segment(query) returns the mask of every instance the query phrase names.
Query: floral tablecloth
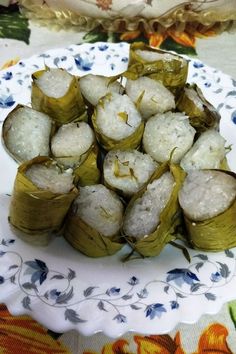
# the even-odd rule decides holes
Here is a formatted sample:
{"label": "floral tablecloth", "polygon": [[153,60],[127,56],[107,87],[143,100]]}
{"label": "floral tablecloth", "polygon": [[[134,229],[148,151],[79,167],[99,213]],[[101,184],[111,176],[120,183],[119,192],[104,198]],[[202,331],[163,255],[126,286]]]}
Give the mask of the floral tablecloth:
{"label": "floral tablecloth", "polygon": [[[196,324],[182,324],[166,335],[158,335],[144,336],[140,334],[128,334],[119,339],[113,340],[101,334],[97,334],[90,337],[84,337],[74,332],[64,333],[58,340],[59,334],[51,333],[33,320],[26,316],[14,317],[10,315],[4,305],[0,305],[0,354],[28,353],[37,353],[41,354],[48,353],[99,354],[153,354],[157,353],[172,354],[236,353],[236,301],[225,305],[217,315],[211,316],[207,315],[202,317]],[[17,6],[0,7],[0,68],[5,68],[16,63],[20,58],[24,58],[51,48],[61,47],[74,43],[104,41],[143,41],[157,47],[173,50],[177,52],[196,56],[208,64],[222,70],[236,79],[236,34],[226,32],[217,35],[219,28],[215,25],[207,28],[190,24],[186,26],[184,32],[176,32],[173,26],[163,33],[147,32],[139,30],[120,33],[105,32],[100,26],[90,32],[62,31],[56,32],[48,28],[36,26],[21,15]],[[7,1],[0,2],[6,6]]]}

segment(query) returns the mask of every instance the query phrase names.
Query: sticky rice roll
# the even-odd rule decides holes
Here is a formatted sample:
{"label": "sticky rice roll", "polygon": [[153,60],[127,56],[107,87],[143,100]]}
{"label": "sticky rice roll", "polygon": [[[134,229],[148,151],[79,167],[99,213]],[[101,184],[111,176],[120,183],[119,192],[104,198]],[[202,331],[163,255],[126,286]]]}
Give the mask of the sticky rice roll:
{"label": "sticky rice roll", "polygon": [[32,107],[49,115],[53,118],[58,125],[68,123],[76,119],[84,120],[87,117],[83,114],[86,108],[80,90],[78,78],[70,74],[65,70],[57,68],[58,69],[46,68],[47,69],[36,72],[32,75],[32,88],[31,95]]}
{"label": "sticky rice roll", "polygon": [[217,169],[221,167],[221,164],[225,158],[226,154],[225,145],[225,139],[215,130],[211,129],[202,133],[191,148],[182,159],[180,163],[181,167],[186,171],[197,169]]}
{"label": "sticky rice roll", "polygon": [[110,92],[121,93],[123,93],[124,88],[123,87],[118,81],[113,81],[112,82],[111,77],[107,77],[96,75],[89,74],[80,78],[80,86],[81,92],[83,96],[92,106],[96,106],[98,103],[100,98],[101,98]]}
{"label": "sticky rice roll", "polygon": [[72,82],[73,76],[69,74],[66,70],[58,69],[54,69],[50,69],[45,71],[37,80],[37,85],[40,89],[45,95],[53,98],[58,99],[62,97],[67,93]]}
{"label": "sticky rice roll", "polygon": [[123,206],[121,202],[117,196],[102,184],[97,185],[81,187],[79,196],[75,199],[75,204],[77,207],[77,214],[81,219],[99,232],[105,236],[112,236],[118,233],[120,229],[122,224],[123,210]]}
{"label": "sticky rice roll", "polygon": [[125,216],[123,227],[124,232],[128,235],[133,237],[137,239],[141,239],[146,236],[152,233],[156,228],[159,222],[159,217],[161,212],[166,205],[171,195],[173,188],[174,183],[174,179],[170,172],[165,172],[160,178],[155,180],[147,186],[146,190],[142,197],[137,199],[136,200],[133,206]]}
{"label": "sticky rice roll", "polygon": [[131,44],[130,51],[130,58],[128,68],[126,72],[123,75],[129,79],[136,79],[145,76],[160,82],[172,92],[177,96],[186,83],[188,70],[188,62],[183,58],[177,55],[157,49],[152,48],[140,42]]}
{"label": "sticky rice roll", "polygon": [[46,157],[37,157],[23,164],[19,167],[15,181],[10,207],[9,220],[14,232],[22,239],[27,242],[37,245],[47,245],[53,235],[57,234],[61,229],[66,215],[72,202],[78,193],[73,183],[74,177],[71,169],[67,170],[62,170],[53,160]]}
{"label": "sticky rice roll", "polygon": [[158,113],[162,113],[171,110],[175,108],[175,100],[174,96],[164,85],[159,82],[154,80],[147,77],[141,77],[136,80],[127,80],[126,87],[126,92],[127,94],[137,106],[141,113],[144,119],[147,120],[149,117]]}
{"label": "sticky rice roll", "polygon": [[140,152],[136,150],[110,150],[107,154],[104,160],[103,169],[104,181],[107,186],[126,196],[130,196],[136,193],[148,180],[157,167],[159,165],[148,155]]}
{"label": "sticky rice roll", "polygon": [[18,106],[11,112],[10,112],[3,124],[2,135],[3,141],[7,150],[13,158],[20,162],[26,161],[40,155],[43,156],[48,156],[50,153],[50,149],[49,145],[51,133],[53,128],[53,123],[49,116],[43,113],[37,111],[29,107],[23,106]]}
{"label": "sticky rice roll", "polygon": [[162,164],[157,168],[143,188],[134,195],[129,202],[126,208],[123,225],[123,232],[125,238],[132,248],[142,256],[156,256],[161,252],[165,245],[176,238],[176,231],[182,223],[180,209],[178,201],[178,193],[182,185],[185,175],[184,171],[177,165],[167,162]]}
{"label": "sticky rice roll", "polygon": [[236,175],[232,172],[220,170],[195,170],[189,172],[186,178],[182,188],[179,193],[179,202],[184,214],[185,223],[190,243],[194,248],[209,251],[221,251],[236,246]]}
{"label": "sticky rice roll", "polygon": [[188,118],[185,114],[179,113],[167,112],[163,114],[158,114],[152,117],[147,121],[144,132],[143,137],[143,145],[145,152],[151,156],[158,162],[163,162],[169,160],[172,152],[173,152],[172,161],[174,163],[178,163],[191,147],[193,143],[196,130],[191,126]]}
{"label": "sticky rice roll", "polygon": [[116,93],[109,93],[100,100],[92,117],[92,120],[96,135],[98,140],[105,150],[109,150],[114,148],[118,149],[120,148],[125,149],[136,148],[140,143],[144,127],[144,124],[141,116],[131,99],[126,95],[120,95]]}
{"label": "sticky rice roll", "polygon": [[123,216],[123,205],[118,196],[103,185],[102,184],[80,187],[80,194],[73,204],[73,208],[67,219],[64,235],[68,242],[79,251],[91,257],[97,257],[110,255],[120,250],[123,245],[120,238],[120,230],[122,226]]}
{"label": "sticky rice roll", "polygon": [[223,172],[211,170],[201,170],[199,171],[190,171],[187,176],[179,195],[179,201],[182,208],[187,216],[194,221],[202,221],[214,217],[228,209],[230,205],[236,197],[236,183],[235,178]]}
{"label": "sticky rice roll", "polygon": [[35,185],[41,190],[46,190],[56,194],[62,194],[69,193],[69,191],[73,189],[73,179],[72,170],[70,169],[63,171],[55,164],[53,163],[49,165],[44,165],[36,164],[32,165],[25,173],[25,176]]}
{"label": "sticky rice roll", "polygon": [[67,167],[74,167],[79,165],[83,162],[90,150],[95,141],[95,137],[92,128],[85,122],[78,122],[76,123],[69,123],[61,126],[52,138],[51,143],[51,150],[54,157],[62,164]]}

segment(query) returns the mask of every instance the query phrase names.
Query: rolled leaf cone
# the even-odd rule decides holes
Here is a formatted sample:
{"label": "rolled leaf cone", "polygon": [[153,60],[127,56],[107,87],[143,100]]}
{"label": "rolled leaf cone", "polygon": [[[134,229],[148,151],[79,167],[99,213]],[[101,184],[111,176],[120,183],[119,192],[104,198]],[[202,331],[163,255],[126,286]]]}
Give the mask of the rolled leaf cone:
{"label": "rolled leaf cone", "polygon": [[185,177],[185,173],[180,166],[166,162],[165,162],[156,170],[144,188],[143,188],[132,198],[127,207],[127,211],[132,207],[135,201],[143,195],[146,190],[147,185],[152,182],[156,179],[160,178],[165,172],[170,171],[174,177],[175,183],[170,197],[168,202],[163,210],[160,215],[160,220],[158,225],[155,231],[147,236],[139,240],[134,240],[134,238],[126,234],[125,237],[132,248],[141,255],[147,257],[156,256],[160,253],[167,243],[176,239],[176,232],[178,228],[182,225],[182,219],[181,210],[178,201],[178,193],[181,187]]}
{"label": "rolled leaf cone", "polygon": [[35,72],[32,76],[32,84],[31,99],[33,108],[39,111],[44,112],[50,116],[55,120],[58,125],[68,123],[80,117],[80,121],[85,119],[85,117],[83,114],[86,109],[84,101],[80,91],[79,83],[77,77],[73,76],[71,83],[66,94],[59,98],[50,97],[44,94],[42,90],[37,86],[37,80],[48,68]]}
{"label": "rolled leaf cone", "polygon": [[218,130],[219,128],[220,116],[216,109],[206,100],[199,87],[195,84],[190,85],[188,83],[185,88],[193,89],[196,93],[200,101],[202,101],[203,109],[199,108],[190,97],[189,98],[183,89],[182,92],[177,102],[177,109],[182,112],[185,112],[189,117],[191,125],[195,128],[198,133],[200,133],[210,128],[214,128]]}
{"label": "rolled leaf cone", "polygon": [[9,221],[20,238],[30,243],[40,245],[46,245],[50,240],[52,234],[58,233],[61,229],[66,215],[72,202],[78,194],[78,190],[74,187],[69,193],[63,194],[59,194],[46,190],[40,189],[27,178],[25,174],[28,168],[35,164],[50,164],[54,161],[47,157],[37,157],[19,166],[15,181],[14,188],[11,200],[9,216]]}
{"label": "rolled leaf cone", "polygon": [[220,167],[221,170],[230,171],[231,170],[228,164],[227,158],[225,157],[222,161]]}
{"label": "rolled leaf cone", "polygon": [[[129,79],[135,80],[141,76],[146,76],[152,79],[159,81],[171,91],[175,94],[179,94],[178,93],[186,83],[188,71],[188,62],[183,58],[177,55],[161,50],[152,48],[145,44],[141,42],[135,42],[130,47],[130,58],[128,68],[126,72],[122,74]],[[162,54],[168,53],[168,55],[173,57],[172,59],[166,60],[147,61],[140,57],[136,52],[137,49],[154,52]]]}
{"label": "rolled leaf cone", "polygon": [[[184,215],[185,226],[186,226],[189,242],[193,248],[199,249],[205,251],[209,251],[216,252],[225,250],[236,246],[236,197],[235,199],[227,210],[220,214],[214,217],[201,221],[194,221]],[[236,175],[234,172],[218,170],[224,173],[228,174],[232,176],[236,179]]]}
{"label": "rolled leaf cone", "polygon": [[[15,111],[16,112],[19,109],[23,107],[27,107],[27,106],[19,104],[7,115],[7,116],[3,123],[2,130],[2,142],[4,147],[7,152],[17,163],[21,163],[24,162],[23,160],[19,158],[19,156],[12,152],[8,145],[8,141],[7,143],[8,137],[8,128],[7,130],[8,120],[12,119],[11,118]],[[51,138],[55,131],[55,126],[52,120],[51,134],[50,133]]]}
{"label": "rolled leaf cone", "polygon": [[85,159],[74,171],[75,178],[78,179],[78,185],[82,186],[98,184],[100,180],[101,174],[99,169],[97,165],[98,152],[98,148],[95,144],[90,150]]}
{"label": "rolled leaf cone", "polygon": [[[142,121],[133,134],[125,138],[120,140],[116,140],[106,136],[101,132],[97,124],[96,119],[96,114],[97,116],[96,109],[95,109],[93,114],[92,117],[92,122],[94,129],[96,137],[101,146],[107,151],[111,150],[112,149],[120,149],[124,150],[129,149],[133,149],[137,148],[140,144],[142,139],[144,128],[144,122]],[[101,100],[100,103],[98,104],[101,104]]]}
{"label": "rolled leaf cone", "polygon": [[111,237],[104,236],[84,222],[80,217],[75,215],[76,213],[72,208],[70,213],[68,214],[65,226],[64,232],[64,236],[67,241],[76,249],[86,255],[90,257],[100,257],[112,255],[119,251],[124,245],[121,241],[120,235],[116,235]]}

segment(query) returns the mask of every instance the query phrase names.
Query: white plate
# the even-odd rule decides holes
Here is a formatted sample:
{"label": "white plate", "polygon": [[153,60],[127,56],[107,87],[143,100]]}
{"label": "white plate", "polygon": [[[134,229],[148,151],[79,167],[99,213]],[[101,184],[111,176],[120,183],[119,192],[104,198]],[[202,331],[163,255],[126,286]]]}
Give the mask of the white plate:
{"label": "white plate", "polygon": [[[235,276],[236,258],[236,249],[217,253],[207,253],[190,250],[191,264],[187,262],[180,251],[168,245],[158,257],[124,263],[120,261],[121,256],[129,251],[126,247],[114,256],[97,259],[91,259],[77,252],[61,238],[57,238],[46,248],[32,247],[16,238],[11,232],[7,221],[9,201],[17,166],[1,146],[0,151],[1,166],[0,179],[0,302],[5,303],[13,315],[28,314],[53,331],[60,332],[75,329],[86,336],[101,331],[110,336],[116,337],[130,330],[148,334],[159,334],[169,332],[180,322],[195,323],[203,313],[213,314],[217,312],[224,302],[235,298],[236,280]],[[3,120],[16,103],[30,104],[30,74],[46,65],[62,67],[77,75],[92,73],[107,75],[114,75],[126,70],[129,46],[125,44],[96,43],[92,44],[73,45],[68,48],[49,51],[20,62],[15,66],[0,72],[0,119]],[[236,162],[233,158],[236,154],[236,106],[236,82],[230,77],[195,60],[190,60],[189,75],[188,81],[197,83],[202,89],[207,99],[218,109],[222,116],[221,125],[221,133],[226,139],[228,145],[233,144],[232,149],[228,156],[230,167],[236,172]]]}

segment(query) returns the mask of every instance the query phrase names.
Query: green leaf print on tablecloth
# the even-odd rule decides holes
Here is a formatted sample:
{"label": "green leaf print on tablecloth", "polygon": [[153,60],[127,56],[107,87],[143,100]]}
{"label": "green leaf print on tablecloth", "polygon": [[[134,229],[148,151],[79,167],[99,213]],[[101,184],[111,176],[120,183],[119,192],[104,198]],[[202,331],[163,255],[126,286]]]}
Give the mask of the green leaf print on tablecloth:
{"label": "green leaf print on tablecloth", "polygon": [[5,8],[0,6],[0,38],[7,38],[19,40],[24,42],[29,45],[30,30],[28,24],[28,19],[24,18],[23,15],[21,15],[17,6],[12,6],[8,8]]}
{"label": "green leaf print on tablecloth", "polygon": [[228,306],[231,319],[234,324],[236,330],[236,300],[229,302]]}
{"label": "green leaf print on tablecloth", "polygon": [[186,46],[184,46],[176,42],[171,38],[167,38],[161,45],[160,48],[164,50],[168,50],[178,52],[176,53],[190,55],[192,56],[197,55],[196,51],[194,47]]}

